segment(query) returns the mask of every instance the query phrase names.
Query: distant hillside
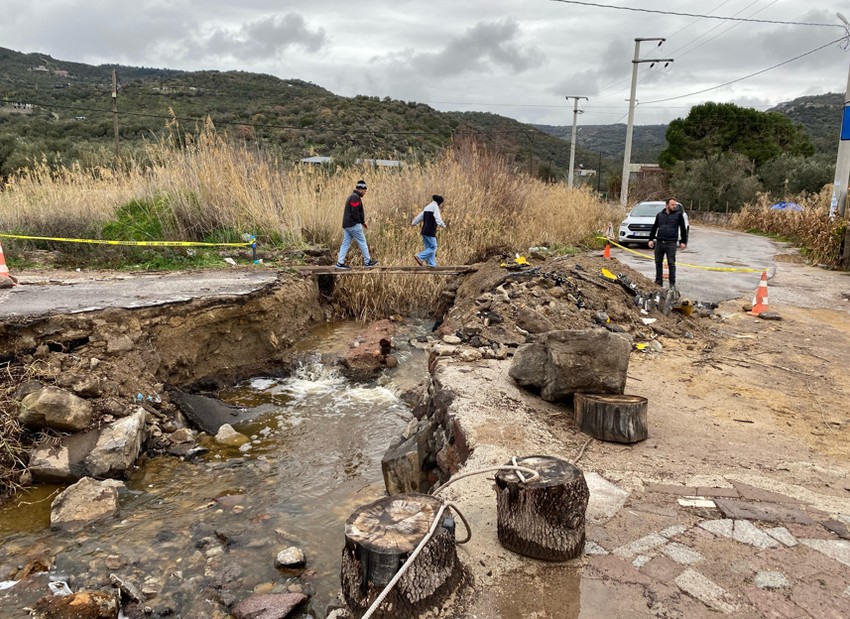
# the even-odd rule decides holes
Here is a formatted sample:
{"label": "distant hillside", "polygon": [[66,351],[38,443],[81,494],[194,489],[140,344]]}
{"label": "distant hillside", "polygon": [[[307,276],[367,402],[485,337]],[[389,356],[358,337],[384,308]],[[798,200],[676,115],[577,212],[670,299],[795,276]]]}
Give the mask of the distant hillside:
{"label": "distant hillside", "polygon": [[[315,84],[254,73],[206,71],[192,72],[109,65],[94,66],[57,60],[41,53],[24,54],[0,47],[0,174],[7,174],[46,152],[51,160],[95,162],[109,158],[113,140],[112,71],[116,68],[120,86],[117,99],[121,143],[125,153],[146,140],[156,140],[177,128],[192,133],[208,116],[217,129],[250,143],[262,144],[290,162],[311,155],[328,155],[344,161],[360,157],[409,160],[431,157],[450,144],[454,134],[464,130],[501,151],[522,169],[563,179],[569,164],[569,145],[532,127],[509,118],[482,113],[441,113],[424,104],[376,97],[341,97]],[[580,149],[579,156],[589,161],[594,157]]]}
{"label": "distant hillside", "polygon": [[[626,133],[626,124],[615,124],[613,125],[581,125],[580,130],[577,134],[577,146],[595,152],[622,162]],[[636,125],[633,131],[631,160],[636,163],[655,163],[660,152],[666,148],[666,135],[667,125]],[[572,126],[534,125],[539,129],[548,134],[569,141],[571,137]]]}
{"label": "distant hillside", "polygon": [[[802,125],[818,152],[836,155],[844,97],[842,93],[828,93],[826,94],[800,97],[788,102],[781,103],[768,111],[778,112],[787,116],[794,122]],[[580,131],[577,136],[577,146],[600,153],[605,157],[622,160],[626,129],[624,123],[614,125],[580,125]],[[667,125],[636,125],[634,129],[631,161],[635,162],[648,163],[655,163],[660,152],[667,147],[666,136]],[[570,141],[572,126],[534,125],[543,132],[566,141]]]}
{"label": "distant hillside", "polygon": [[840,132],[842,112],[844,105],[844,93],[828,93],[821,95],[799,97],[789,102],[781,103],[769,111],[779,112],[787,116],[793,121],[802,125],[805,129],[818,152],[836,155],[838,147],[838,140]]}

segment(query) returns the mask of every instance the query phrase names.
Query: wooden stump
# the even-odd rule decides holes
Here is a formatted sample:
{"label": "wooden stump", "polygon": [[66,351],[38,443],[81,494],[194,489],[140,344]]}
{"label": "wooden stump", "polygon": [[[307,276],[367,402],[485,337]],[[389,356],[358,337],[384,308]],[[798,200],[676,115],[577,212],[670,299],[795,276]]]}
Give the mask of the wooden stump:
{"label": "wooden stump", "polygon": [[[439,500],[429,495],[413,493],[386,497],[360,508],[347,519],[345,529],[345,546],[342,553],[341,580],[343,597],[356,618],[362,617],[428,532],[441,505]],[[461,569],[456,552],[454,522],[444,510],[435,533],[371,617],[389,619],[411,619],[440,604],[455,588],[461,579]]]}
{"label": "wooden stump", "polygon": [[534,481],[522,482],[515,471],[500,472],[496,475],[497,495],[497,526],[499,542],[506,548],[522,555],[549,561],[565,561],[579,556],[583,553],[585,538],[585,514],[589,497],[589,493],[582,471],[565,460],[546,456],[528,456],[517,460],[518,465],[534,469],[540,473],[540,478]]}
{"label": "wooden stump", "polygon": [[574,398],[575,422],[581,431],[601,440],[622,443],[633,443],[644,440],[648,437],[647,420],[647,399],[640,396],[629,395],[593,394],[575,393]]}

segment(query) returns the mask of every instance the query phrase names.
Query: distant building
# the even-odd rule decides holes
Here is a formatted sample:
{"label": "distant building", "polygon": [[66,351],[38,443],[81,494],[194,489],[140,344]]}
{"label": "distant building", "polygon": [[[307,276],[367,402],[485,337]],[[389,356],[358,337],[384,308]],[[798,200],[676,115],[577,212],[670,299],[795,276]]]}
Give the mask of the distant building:
{"label": "distant building", "polygon": [[70,73],[66,70],[54,70],[53,73],[55,76],[60,77],[68,78]]}
{"label": "distant building", "polygon": [[[377,159],[357,159],[354,163],[380,167],[402,167],[402,162],[397,160]],[[328,164],[333,161],[333,157],[323,156],[314,156],[301,159],[301,163],[316,164]]]}
{"label": "distant building", "polygon": [[39,65],[39,66],[31,68],[30,70],[32,71],[39,72],[49,72],[49,70],[47,67],[43,65]]}

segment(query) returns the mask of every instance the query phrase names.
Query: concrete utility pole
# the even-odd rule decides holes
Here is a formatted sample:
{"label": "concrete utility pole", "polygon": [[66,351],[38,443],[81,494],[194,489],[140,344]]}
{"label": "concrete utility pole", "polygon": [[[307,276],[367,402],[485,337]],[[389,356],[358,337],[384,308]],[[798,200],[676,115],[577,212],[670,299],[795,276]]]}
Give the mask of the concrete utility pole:
{"label": "concrete utility pole", "polygon": [[[835,172],[833,192],[829,212],[830,219],[834,219],[837,213],[840,217],[844,217],[845,213],[848,189],[847,185],[850,178],[850,72],[849,70],[847,85],[845,92],[843,113],[841,125],[840,136]],[[850,29],[850,22],[840,13],[836,13],[837,17]]]}
{"label": "concrete utility pole", "polygon": [[659,47],[666,39],[664,38],[635,38],[635,48],[634,57],[632,61],[633,65],[627,129],[625,146],[624,151],[624,159],[621,184],[620,201],[623,206],[627,206],[629,185],[630,165],[634,117],[634,110],[636,102],[636,92],[638,69],[638,65],[642,63],[651,63],[650,67],[657,62],[664,62],[666,66],[673,62],[673,58],[653,59],[640,59],[640,44],[644,41],[658,41]]}
{"label": "concrete utility pole", "polygon": [[114,147],[116,164],[118,163],[120,158],[119,139],[118,114],[117,99],[117,70],[113,68],[112,75],[112,107],[114,131]]}
{"label": "concrete utility pole", "polygon": [[579,100],[583,99],[587,101],[588,97],[576,96],[566,96],[566,100],[574,99],[573,119],[570,156],[569,172],[568,179],[568,185],[571,189],[574,185],[574,166],[577,131],[577,117],[582,111],[578,109]]}

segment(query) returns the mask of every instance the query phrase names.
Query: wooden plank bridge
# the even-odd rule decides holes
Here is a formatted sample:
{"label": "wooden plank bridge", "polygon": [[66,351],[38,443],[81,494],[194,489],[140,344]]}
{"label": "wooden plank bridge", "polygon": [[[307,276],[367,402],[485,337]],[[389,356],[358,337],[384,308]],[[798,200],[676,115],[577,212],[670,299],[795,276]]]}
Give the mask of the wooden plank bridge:
{"label": "wooden plank bridge", "polygon": [[426,275],[452,275],[464,273],[474,269],[474,267],[467,265],[463,265],[428,267],[396,265],[380,265],[372,267],[354,266],[349,269],[340,269],[332,265],[308,265],[299,267],[298,272],[303,275],[339,275],[356,274],[360,275],[368,273]]}

